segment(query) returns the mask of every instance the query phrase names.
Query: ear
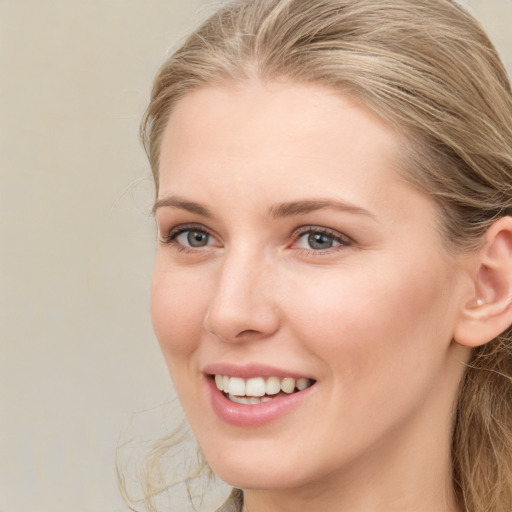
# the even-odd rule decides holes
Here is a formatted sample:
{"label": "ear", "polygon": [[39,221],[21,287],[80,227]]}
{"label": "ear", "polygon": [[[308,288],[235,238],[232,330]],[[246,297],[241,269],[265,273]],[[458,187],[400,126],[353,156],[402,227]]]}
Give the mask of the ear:
{"label": "ear", "polygon": [[503,217],[494,223],[489,229],[486,234],[484,246],[476,253],[473,266],[474,294],[464,306],[455,328],[454,335],[454,341],[461,345],[475,347],[482,345],[490,341],[507,329],[512,323],[512,217]]}

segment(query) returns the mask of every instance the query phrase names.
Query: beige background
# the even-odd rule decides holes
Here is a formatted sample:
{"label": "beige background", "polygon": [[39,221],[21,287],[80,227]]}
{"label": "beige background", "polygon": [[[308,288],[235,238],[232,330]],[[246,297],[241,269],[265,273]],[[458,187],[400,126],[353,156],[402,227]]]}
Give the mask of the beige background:
{"label": "beige background", "polygon": [[[174,408],[161,406],[172,398],[171,386],[151,328],[149,314],[149,287],[155,230],[149,215],[153,193],[148,168],[137,138],[138,123],[146,103],[151,78],[170,47],[205,14],[202,0],[0,0],[0,451],[0,512],[114,512],[126,510],[117,493],[114,465],[116,446],[127,440],[142,445],[179,421]],[[512,70],[512,0],[473,0],[468,3],[490,32],[507,65]],[[190,510],[179,486],[171,505],[174,512]],[[209,502],[202,508],[212,510]]]}

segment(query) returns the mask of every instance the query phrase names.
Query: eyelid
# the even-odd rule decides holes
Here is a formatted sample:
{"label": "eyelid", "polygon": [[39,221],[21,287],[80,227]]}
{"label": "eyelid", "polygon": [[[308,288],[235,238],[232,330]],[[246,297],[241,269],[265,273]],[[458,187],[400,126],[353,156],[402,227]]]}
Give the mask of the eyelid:
{"label": "eyelid", "polygon": [[203,248],[197,248],[185,246],[177,242],[176,239],[179,235],[188,231],[196,231],[201,232],[206,234],[213,239],[217,241],[217,237],[213,234],[211,230],[205,227],[204,225],[196,223],[186,223],[175,226],[169,230],[164,237],[159,229],[159,238],[161,243],[166,244],[173,244],[181,247],[179,248],[194,250],[200,250]]}
{"label": "eyelid", "polygon": [[[310,233],[319,233],[330,237],[340,245],[338,245],[325,250],[317,249],[295,248],[298,250],[319,254],[325,254],[351,246],[355,243],[353,239],[347,235],[339,231],[329,228],[316,225],[307,225],[297,228],[290,236],[291,242],[291,247],[304,235]],[[218,243],[218,237],[210,229],[199,223],[185,223],[172,227],[164,237],[159,228],[159,238],[161,243],[175,246],[181,250],[188,250],[193,251],[204,250],[208,247],[212,247],[212,243],[203,247],[190,247],[177,242],[176,239],[179,235],[188,231],[198,231],[206,234]]]}
{"label": "eyelid", "polygon": [[303,226],[294,231],[290,237],[293,242],[297,242],[303,235],[310,233],[319,233],[330,237],[341,245],[324,250],[304,249],[299,250],[305,250],[314,253],[326,253],[333,250],[338,250],[345,247],[354,245],[354,240],[346,234],[333,229],[320,226],[309,225],[307,226]]}

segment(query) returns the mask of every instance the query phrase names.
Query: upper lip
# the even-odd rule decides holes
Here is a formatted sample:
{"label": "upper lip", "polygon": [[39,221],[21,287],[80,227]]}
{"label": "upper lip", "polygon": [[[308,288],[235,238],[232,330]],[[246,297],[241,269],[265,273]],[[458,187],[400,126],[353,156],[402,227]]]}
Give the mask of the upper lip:
{"label": "upper lip", "polygon": [[209,375],[220,375],[234,377],[238,377],[246,379],[257,377],[277,377],[281,378],[290,377],[298,379],[299,378],[313,378],[308,375],[290,370],[262,364],[252,363],[242,365],[229,363],[220,362],[206,365],[203,369],[203,373]]}

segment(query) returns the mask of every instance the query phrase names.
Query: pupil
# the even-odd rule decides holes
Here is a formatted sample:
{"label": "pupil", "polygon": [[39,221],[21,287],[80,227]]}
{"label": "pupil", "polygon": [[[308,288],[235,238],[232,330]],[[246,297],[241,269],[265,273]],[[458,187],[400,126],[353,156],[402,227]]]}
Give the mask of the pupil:
{"label": "pupil", "polygon": [[206,245],[208,241],[208,235],[205,233],[197,231],[191,231],[188,233],[187,240],[191,247],[201,247]]}
{"label": "pupil", "polygon": [[308,238],[308,242],[311,248],[316,249],[327,249],[332,247],[333,243],[332,239],[325,235],[318,233],[311,233]]}

